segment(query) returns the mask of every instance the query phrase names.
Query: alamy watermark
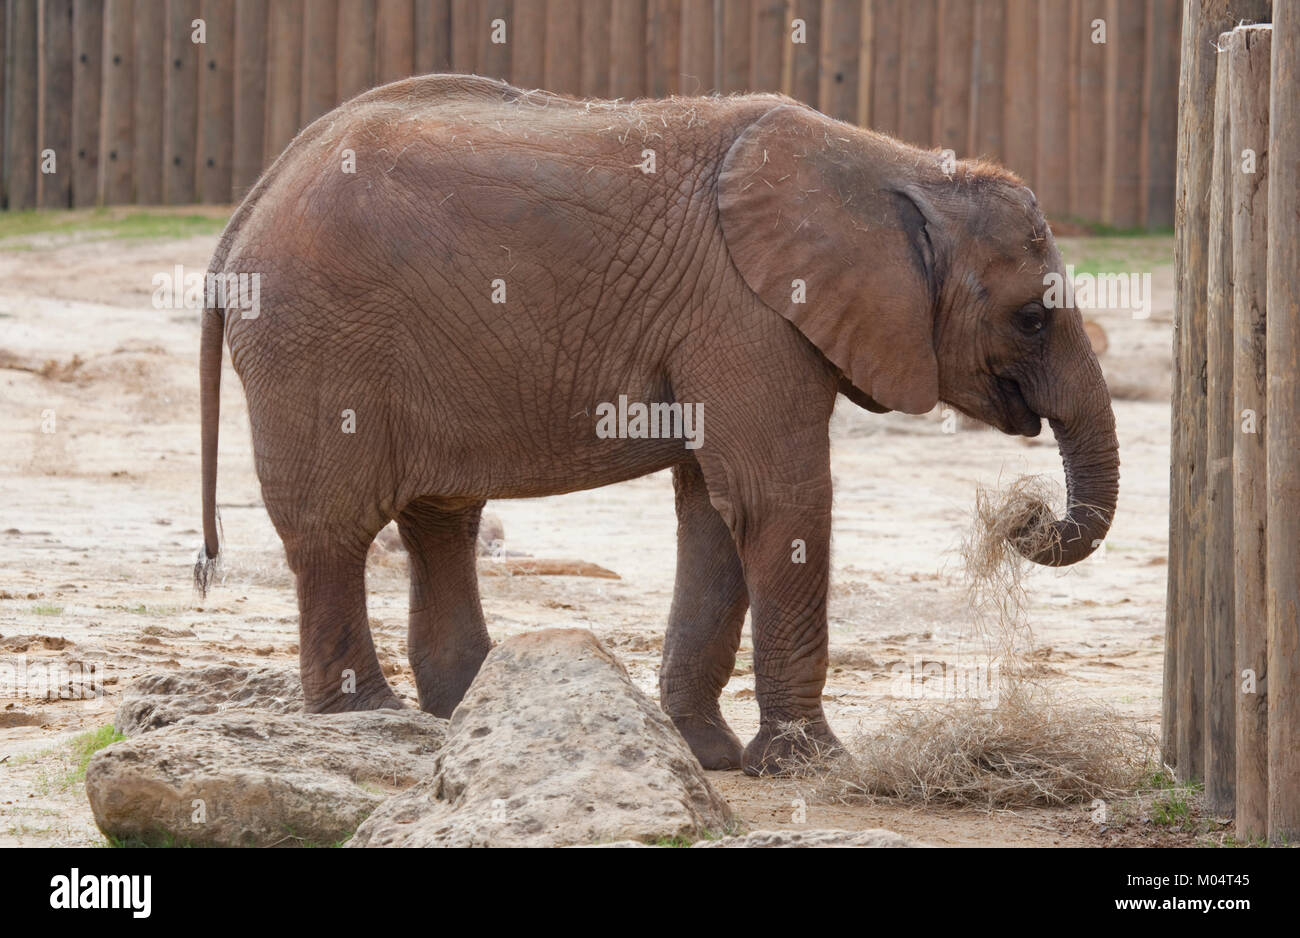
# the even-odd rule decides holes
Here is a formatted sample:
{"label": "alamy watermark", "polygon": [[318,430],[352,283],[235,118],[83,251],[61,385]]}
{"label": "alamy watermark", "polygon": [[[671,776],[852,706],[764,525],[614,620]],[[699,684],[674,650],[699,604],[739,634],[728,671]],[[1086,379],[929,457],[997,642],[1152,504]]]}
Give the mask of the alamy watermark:
{"label": "alamy watermark", "polygon": [[154,309],[188,309],[201,310],[206,308],[238,310],[242,319],[256,319],[260,315],[261,273],[221,273],[192,271],[187,274],[182,265],[175,265],[171,272],[161,272],[154,275],[151,282],[154,287],[152,302]]}
{"label": "alamy watermark", "polygon": [[596,406],[596,436],[601,439],[683,439],[686,449],[698,449],[703,445],[704,422],[704,403],[655,403],[629,402],[626,394],[620,394],[617,403],[603,402]]}

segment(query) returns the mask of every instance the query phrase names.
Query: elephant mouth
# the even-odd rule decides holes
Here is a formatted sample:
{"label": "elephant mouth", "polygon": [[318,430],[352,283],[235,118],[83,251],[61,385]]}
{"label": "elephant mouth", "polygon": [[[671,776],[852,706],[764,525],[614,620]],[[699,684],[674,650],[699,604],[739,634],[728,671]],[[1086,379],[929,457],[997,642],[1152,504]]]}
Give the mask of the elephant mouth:
{"label": "elephant mouth", "polygon": [[1040,416],[1030,408],[1017,382],[1011,378],[995,377],[1000,404],[999,429],[1009,434],[1035,438],[1041,433],[1042,423]]}

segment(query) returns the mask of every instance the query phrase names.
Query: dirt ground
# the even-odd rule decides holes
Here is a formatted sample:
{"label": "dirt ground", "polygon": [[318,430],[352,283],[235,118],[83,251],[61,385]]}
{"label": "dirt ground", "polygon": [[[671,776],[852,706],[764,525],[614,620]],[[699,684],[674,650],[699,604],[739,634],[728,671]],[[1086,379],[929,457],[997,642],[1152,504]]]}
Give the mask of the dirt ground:
{"label": "dirt ground", "polygon": [[[200,540],[197,318],[189,309],[153,309],[151,277],[178,264],[201,273],[217,240],[215,233],[162,239],[71,231],[0,240],[0,664],[31,674],[47,665],[94,664],[107,685],[101,701],[0,698],[0,845],[101,845],[66,742],[110,722],[121,689],[143,672],[221,663],[297,665],[296,605],[282,550],[260,502],[241,387],[227,362],[223,391],[219,491],[226,561],[225,581],[201,603],[191,589],[191,567]],[[980,647],[973,639],[956,548],[970,524],[975,488],[1028,473],[1062,477],[1050,431],[1035,440],[1016,439],[936,412],[922,417],[870,414],[841,399],[832,427],[836,494],[830,628],[832,670],[824,699],[827,715],[842,737],[880,725],[900,706],[889,669],[899,662],[957,662]],[[1153,730],[1159,715],[1167,536],[1172,237],[1062,240],[1066,261],[1153,272],[1155,294],[1149,320],[1121,311],[1095,313],[1110,341],[1102,362],[1114,391],[1123,466],[1119,509],[1105,552],[1065,571],[1037,569],[1029,579],[1034,654],[1042,679],[1069,693],[1103,701]],[[507,547],[541,558],[578,558],[614,570],[619,578],[484,575],[481,592],[494,639],[545,626],[588,627],[619,655],[642,690],[657,697],[657,674],[674,568],[675,520],[670,476],[664,472],[617,486],[559,497],[492,503],[505,528]],[[902,806],[886,802],[863,806],[800,805],[796,782],[710,773],[749,829],[884,827],[940,845],[1095,845],[1109,842],[1088,820],[1088,807],[1007,811]],[[415,697],[405,657],[406,581],[403,557],[372,558],[368,581],[373,634],[396,687]],[[724,694],[723,710],[743,740],[757,727],[748,626],[735,674]]]}

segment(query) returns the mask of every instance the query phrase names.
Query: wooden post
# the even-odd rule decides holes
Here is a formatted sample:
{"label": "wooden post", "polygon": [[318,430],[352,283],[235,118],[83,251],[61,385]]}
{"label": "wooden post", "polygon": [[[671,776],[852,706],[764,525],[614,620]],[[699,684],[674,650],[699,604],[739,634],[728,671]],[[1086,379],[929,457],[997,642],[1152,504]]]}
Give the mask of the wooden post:
{"label": "wooden post", "polygon": [[789,39],[785,0],[753,0],[751,24],[751,74],[748,84],[751,91],[780,91],[782,87],[782,62]]}
{"label": "wooden post", "polygon": [[720,82],[719,91],[724,94],[742,92],[746,90],[750,80],[750,29],[751,0],[719,0],[721,13],[721,29],[718,37],[721,56],[720,65]]}
{"label": "wooden post", "polygon": [[414,23],[415,37],[414,64],[415,74],[425,74],[445,72],[450,69],[451,56],[450,37],[450,0],[416,0],[414,10]]}
{"label": "wooden post", "polygon": [[[901,74],[900,57],[902,37],[902,0],[873,0],[872,8],[871,77],[871,96],[868,125],[874,130],[894,136],[901,134]],[[827,31],[840,28],[833,20],[827,20],[824,27]],[[826,111],[827,101],[823,94],[821,108]],[[823,38],[823,45],[830,40]]]}
{"label": "wooden post", "polygon": [[[821,0],[790,0],[790,20],[785,23],[783,36],[784,48],[782,88],[785,94],[816,108],[819,83],[819,53],[821,38]],[[792,27],[797,20],[803,23],[803,42],[794,42]]]}
{"label": "wooden post", "polygon": [[104,0],[75,0],[73,21],[74,43],[74,71],[72,113],[72,148],[74,159],[72,185],[72,203],[74,207],[92,206],[99,202],[99,140],[101,113],[102,63]]}
{"label": "wooden post", "polygon": [[[1205,691],[1204,699],[1205,751],[1204,775],[1206,806],[1217,814],[1231,813],[1234,804],[1235,760],[1235,624],[1232,491],[1233,420],[1232,411],[1233,362],[1232,295],[1232,215],[1230,205],[1232,166],[1230,131],[1232,117],[1228,78],[1228,54],[1218,54],[1216,69],[1211,187],[1208,192],[1209,213],[1207,281],[1206,370],[1207,377],[1206,538],[1204,591],[1202,597],[1205,628],[1204,659]],[[1227,49],[1230,35],[1220,35],[1219,49]]]}
{"label": "wooden post", "polygon": [[196,195],[197,172],[196,168],[198,75],[200,46],[193,41],[193,22],[200,14],[199,0],[168,0],[166,40],[167,77],[164,93],[163,137],[164,147],[163,200],[168,204],[194,203]]}
{"label": "wooden post", "polygon": [[1142,205],[1141,147],[1143,116],[1142,96],[1146,17],[1145,0],[1110,0],[1107,16],[1105,126],[1106,148],[1102,174],[1103,182],[1102,221],[1115,227],[1132,228],[1140,224]]}
{"label": "wooden post", "polygon": [[135,73],[133,87],[134,104],[133,117],[133,164],[135,199],[136,204],[160,204],[163,200],[163,124],[164,90],[170,69],[166,56],[167,11],[165,3],[140,1],[133,6]]}
{"label": "wooden post", "polygon": [[1033,178],[1036,167],[1037,135],[1034,123],[1037,113],[1036,74],[1037,70],[1038,6],[1035,0],[1007,0],[1005,19],[1005,91],[1002,114],[1003,128],[1003,161],[1007,167],[1028,180],[1033,186],[1038,181]]}
{"label": "wooden post", "polygon": [[682,94],[694,96],[709,94],[717,88],[715,52],[715,19],[712,3],[688,0],[682,6],[681,44]]}
{"label": "wooden post", "polygon": [[[1234,380],[1231,418],[1235,444],[1233,458],[1233,514],[1235,534],[1235,669],[1232,679],[1235,695],[1236,751],[1236,836],[1245,841],[1267,836],[1268,741],[1267,736],[1267,462],[1266,361],[1267,295],[1269,70],[1271,30],[1265,26],[1234,29],[1229,47],[1229,90],[1232,114],[1230,152],[1233,247],[1233,292]],[[1253,168],[1242,164],[1247,149],[1255,152]]]}
{"label": "wooden post", "polygon": [[[412,0],[378,0],[375,23],[376,53],[376,83],[382,85],[411,76],[414,71],[414,11]],[[509,44],[493,45],[494,77],[509,78]],[[509,20],[508,9],[502,18]],[[513,41],[514,36],[508,36],[509,41]]]}
{"label": "wooden post", "polygon": [[9,67],[7,91],[9,98],[4,117],[5,123],[5,190],[9,208],[13,210],[28,210],[36,205],[39,149],[37,138],[38,128],[38,0],[9,0],[7,17],[5,65]]}
{"label": "wooden post", "polygon": [[646,94],[651,97],[664,97],[678,93],[680,85],[681,59],[682,0],[649,0],[647,7],[646,31],[647,35],[647,80]]}
{"label": "wooden post", "polygon": [[1038,98],[1034,123],[1037,135],[1037,148],[1034,173],[1036,195],[1041,208],[1050,217],[1059,217],[1069,213],[1069,190],[1072,155],[1069,144],[1069,74],[1071,26],[1069,0],[1043,0],[1039,8],[1037,54],[1037,80]]}
{"label": "wooden post", "polygon": [[303,49],[303,70],[300,107],[300,123],[305,126],[334,107],[339,102],[337,72],[339,55],[338,44],[338,28],[339,12],[337,0],[313,0],[304,4],[302,25]]}
{"label": "wooden post", "polygon": [[[615,98],[630,99],[644,96],[646,84],[646,0],[614,0],[611,10],[610,25],[610,95]],[[743,34],[747,42],[748,33],[746,29]]]}
{"label": "wooden post", "polygon": [[610,0],[584,0],[582,5],[581,28],[582,61],[581,92],[583,96],[604,98],[609,96],[610,68],[610,25],[611,9]]}
{"label": "wooden post", "polygon": [[[1078,0],[1076,18],[1077,70],[1073,78],[1070,138],[1072,157],[1070,168],[1070,214],[1078,218],[1097,222],[1102,216],[1103,184],[1101,169],[1106,157],[1106,53],[1112,25],[1107,18],[1108,0]],[[1104,29],[1106,42],[1094,41],[1101,38]],[[1173,170],[1171,162],[1168,173],[1172,179]]]}
{"label": "wooden post", "polygon": [[232,199],[233,126],[234,122],[233,89],[235,11],[234,0],[202,0],[202,16],[206,22],[207,44],[200,46],[198,142],[196,151],[198,162],[198,197],[201,202],[212,204],[230,203]]}
{"label": "wooden post", "polygon": [[276,0],[268,4],[266,101],[263,164],[269,166],[287,146],[299,129],[299,109],[301,101],[302,55],[301,31],[302,0]]}
{"label": "wooden post", "polygon": [[936,147],[952,149],[959,158],[969,155],[971,110],[973,94],[972,82],[973,52],[975,38],[974,7],[968,0],[940,0],[937,20],[938,44],[936,85],[937,95],[931,139]]}
{"label": "wooden post", "polygon": [[1144,189],[1143,223],[1150,229],[1171,228],[1174,220],[1174,170],[1176,155],[1179,60],[1180,0],[1149,0],[1146,34],[1146,60],[1144,72],[1144,96],[1147,116],[1143,130],[1142,176]]}
{"label": "wooden post", "polygon": [[859,69],[861,65],[860,42],[862,27],[863,4],[850,0],[827,0],[823,8],[823,25],[820,48],[820,109],[830,117],[851,122],[856,119],[858,112]]}
{"label": "wooden post", "polygon": [[511,55],[510,82],[527,90],[544,86],[546,30],[546,0],[514,0],[510,39]]}
{"label": "wooden post", "polygon": [[548,0],[547,9],[545,66],[545,85],[548,90],[563,94],[578,95],[582,92],[582,63],[585,51],[581,49],[582,27],[582,0]]}
{"label": "wooden post", "polygon": [[41,54],[41,119],[39,151],[53,150],[55,172],[44,172],[46,161],[42,158],[42,167],[38,180],[38,203],[42,209],[69,208],[75,161],[72,144],[71,107],[73,88],[73,57],[72,0],[46,0],[42,3]]}
{"label": "wooden post", "polygon": [[345,101],[375,86],[375,9],[373,0],[339,0],[337,40],[338,60],[337,77],[339,101]]}
{"label": "wooden post", "polygon": [[110,205],[129,203],[133,198],[133,148],[132,79],[134,67],[132,35],[132,0],[107,0],[104,13],[103,78],[103,111],[100,144],[99,173],[100,202]]}
{"label": "wooden post", "polygon": [[974,9],[975,46],[973,50],[973,82],[971,109],[971,132],[968,154],[973,157],[1000,158],[1003,148],[1003,133],[1002,110],[1004,93],[1005,43],[1005,0],[975,0]]}
{"label": "wooden post", "polygon": [[904,8],[900,57],[900,121],[899,136],[907,143],[923,147],[933,145],[934,114],[936,98],[937,44],[937,0],[908,0]]}
{"label": "wooden post", "polygon": [[1268,487],[1268,679],[1269,839],[1274,842],[1300,840],[1300,509],[1300,380],[1300,231],[1300,62],[1300,8],[1293,2],[1274,5],[1271,53],[1270,154],[1267,251],[1269,320],[1267,337]]}
{"label": "wooden post", "polygon": [[[237,0],[235,13],[234,66],[232,102],[233,111],[232,152],[232,198],[239,201],[255,183],[263,168],[266,103],[267,51],[267,12],[264,0]],[[352,0],[342,0],[346,4]]]}
{"label": "wooden post", "polygon": [[[510,23],[512,12],[511,0],[478,0],[481,8],[478,30],[478,59],[476,71],[481,75],[505,80],[509,80],[511,52],[510,42],[514,41]],[[494,41],[499,35],[495,25],[506,24],[506,42]]]}
{"label": "wooden post", "polygon": [[1180,779],[1198,779],[1204,767],[1204,622],[1201,598],[1204,587],[1206,454],[1207,405],[1202,377],[1205,368],[1209,203],[1205,196],[1211,184],[1213,152],[1213,106],[1216,63],[1214,43],[1221,32],[1233,25],[1235,17],[1262,12],[1264,0],[1187,0],[1184,9],[1180,79],[1175,255],[1176,287],[1172,424],[1171,433],[1170,535],[1162,733],[1163,760],[1176,766]]}

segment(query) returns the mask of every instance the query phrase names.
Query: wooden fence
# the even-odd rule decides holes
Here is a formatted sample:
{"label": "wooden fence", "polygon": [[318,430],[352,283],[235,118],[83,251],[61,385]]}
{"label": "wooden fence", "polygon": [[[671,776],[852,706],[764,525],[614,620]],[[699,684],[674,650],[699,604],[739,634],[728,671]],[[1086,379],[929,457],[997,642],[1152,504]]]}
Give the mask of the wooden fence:
{"label": "wooden fence", "polygon": [[228,202],[238,199],[301,127],[347,98],[377,84],[432,70],[475,72],[574,95],[622,98],[778,89],[838,117],[899,136],[909,142],[998,159],[1029,180],[1049,214],[1124,227],[1165,227],[1173,222],[1180,0],[270,0],[2,0],[3,204],[12,209],[126,203]]}
{"label": "wooden fence", "polygon": [[1300,486],[1300,280],[1300,4],[1277,2],[1272,26],[1233,26],[1270,17],[1266,0],[1188,0],[1178,158],[1177,288],[1168,601],[1162,746],[1164,757],[1184,780],[1203,780],[1207,807],[1220,816],[1234,815],[1239,838],[1295,842],[1300,832]]}

